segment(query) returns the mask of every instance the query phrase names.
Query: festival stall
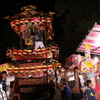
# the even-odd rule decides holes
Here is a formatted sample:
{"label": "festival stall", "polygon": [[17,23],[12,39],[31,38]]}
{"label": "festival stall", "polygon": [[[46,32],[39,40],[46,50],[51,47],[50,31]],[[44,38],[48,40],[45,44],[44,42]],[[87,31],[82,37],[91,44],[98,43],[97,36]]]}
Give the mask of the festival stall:
{"label": "festival stall", "polygon": [[67,66],[68,62],[71,61],[73,62],[75,66],[79,66],[79,64],[82,58],[82,56],[78,54],[79,55],[75,54],[70,55],[72,56],[67,57],[65,62],[65,66]]}
{"label": "festival stall", "polygon": [[[90,32],[89,33],[79,46],[77,49],[77,52],[81,52],[85,53],[85,55],[84,60],[83,58],[80,64],[81,71],[84,73],[87,73],[88,79],[91,79],[94,85],[93,88],[95,88],[98,93],[100,94],[99,87],[100,89],[100,81],[97,80],[100,79],[100,70],[99,72],[100,68],[100,62],[99,58],[100,52],[100,25],[96,23],[95,23],[92,29],[88,31]],[[94,58],[97,54],[98,56],[98,61],[94,60],[96,59],[91,58],[91,54],[94,55]],[[100,95],[99,94],[98,96],[98,100],[100,99]]]}
{"label": "festival stall", "polygon": [[[21,8],[22,12],[13,16],[12,17],[8,16],[3,19],[6,19],[11,20],[11,24],[10,22],[11,27],[14,31],[19,37],[20,39],[20,43],[21,47],[19,48],[14,47],[12,48],[7,48],[6,55],[8,59],[11,58],[12,62],[11,61],[8,68],[7,66],[7,72],[10,74],[18,74],[18,76],[15,81],[15,85],[14,92],[20,94],[21,99],[25,99],[23,98],[30,100],[34,98],[34,100],[38,99],[38,98],[42,97],[43,93],[46,92],[50,93],[50,97],[51,99],[54,94],[55,88],[56,79],[55,81],[55,67],[58,67],[59,52],[59,48],[57,44],[52,44],[54,34],[53,31],[52,22],[53,24],[53,12],[45,13],[36,11],[36,7],[31,5],[29,5]],[[25,45],[28,47],[24,48],[24,46]],[[24,42],[24,43],[22,42],[23,40]]]}

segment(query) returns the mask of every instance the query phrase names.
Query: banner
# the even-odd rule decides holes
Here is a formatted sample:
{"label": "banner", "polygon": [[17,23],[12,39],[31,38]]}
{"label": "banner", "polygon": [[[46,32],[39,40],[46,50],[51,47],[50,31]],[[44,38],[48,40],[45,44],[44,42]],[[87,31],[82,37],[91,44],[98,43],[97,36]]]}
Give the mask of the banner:
{"label": "banner", "polygon": [[91,60],[90,51],[90,44],[85,44],[85,57],[86,61],[90,61]]}
{"label": "banner", "polygon": [[6,71],[9,66],[6,62],[5,64],[0,65],[0,72],[5,71]]}

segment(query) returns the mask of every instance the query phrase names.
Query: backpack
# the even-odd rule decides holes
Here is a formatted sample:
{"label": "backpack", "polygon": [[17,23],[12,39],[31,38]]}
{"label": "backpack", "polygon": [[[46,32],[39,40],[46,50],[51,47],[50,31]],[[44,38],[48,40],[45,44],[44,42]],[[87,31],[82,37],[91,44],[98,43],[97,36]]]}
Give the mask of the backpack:
{"label": "backpack", "polygon": [[[67,81],[68,85],[71,89],[74,88],[75,84],[75,80],[71,80],[73,81]],[[75,72],[76,72],[74,68],[74,79],[76,79],[76,77]]]}
{"label": "backpack", "polygon": [[71,81],[68,81],[68,84],[71,89],[74,88],[75,84],[75,80]]}

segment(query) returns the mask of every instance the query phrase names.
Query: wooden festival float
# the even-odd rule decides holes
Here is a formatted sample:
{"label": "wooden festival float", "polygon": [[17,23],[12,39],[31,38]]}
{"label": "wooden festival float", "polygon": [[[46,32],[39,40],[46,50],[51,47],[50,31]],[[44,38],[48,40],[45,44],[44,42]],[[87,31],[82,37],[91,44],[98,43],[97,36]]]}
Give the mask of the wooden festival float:
{"label": "wooden festival float", "polygon": [[[15,95],[16,93],[20,94],[21,99],[35,100],[44,97],[42,96],[46,93],[50,94],[50,97],[48,98],[52,98],[54,94],[55,88],[55,66],[58,62],[59,54],[59,48],[57,44],[52,44],[54,34],[53,31],[52,22],[53,24],[53,12],[45,13],[36,11],[36,7],[31,5],[29,5],[21,8],[22,12],[11,17],[9,16],[3,18],[11,21],[10,24],[15,33],[19,36],[20,40],[20,48],[13,47],[7,49],[6,55],[8,59],[11,58],[12,60],[12,61],[7,68],[8,73],[10,74],[15,73],[13,74],[18,74],[18,76],[15,81],[14,90]],[[24,49],[24,45],[26,46]],[[24,43],[22,42],[23,40],[24,42]]]}

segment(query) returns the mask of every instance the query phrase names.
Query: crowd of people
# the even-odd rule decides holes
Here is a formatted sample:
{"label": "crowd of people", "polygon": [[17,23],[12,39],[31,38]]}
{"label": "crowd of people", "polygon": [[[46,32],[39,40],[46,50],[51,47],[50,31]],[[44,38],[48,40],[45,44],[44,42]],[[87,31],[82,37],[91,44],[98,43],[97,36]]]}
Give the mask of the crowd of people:
{"label": "crowd of people", "polygon": [[[56,76],[57,80],[56,84],[57,82],[57,87],[61,93],[61,99],[64,100],[100,100],[96,97],[98,97],[96,89],[92,88],[93,86],[93,84],[91,80],[86,77],[88,76],[86,76],[80,71],[78,67],[75,67],[73,62],[70,61],[70,63],[69,61],[67,67],[61,67],[59,71],[59,69],[56,70]],[[0,73],[0,100],[8,100],[10,93],[10,82],[15,80],[15,77],[18,77],[15,75],[9,76],[6,71],[2,71],[4,72]]]}
{"label": "crowd of people", "polygon": [[57,77],[57,86],[61,93],[61,99],[64,100],[99,100],[97,97],[97,91],[95,91],[94,87],[93,89],[93,84],[91,80],[80,71],[78,67],[74,66],[74,64],[71,60],[70,63],[69,61],[67,67],[62,67],[59,72],[58,70],[56,71]]}

